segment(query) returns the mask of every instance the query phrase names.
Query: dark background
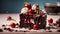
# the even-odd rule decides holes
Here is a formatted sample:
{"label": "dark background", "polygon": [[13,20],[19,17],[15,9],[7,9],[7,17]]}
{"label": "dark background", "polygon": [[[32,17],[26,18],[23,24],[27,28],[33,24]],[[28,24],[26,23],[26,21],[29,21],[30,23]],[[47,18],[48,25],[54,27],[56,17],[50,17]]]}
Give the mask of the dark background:
{"label": "dark background", "polygon": [[60,2],[60,0],[0,0],[0,13],[20,13],[22,8],[24,7],[24,2],[28,1],[28,2],[32,4],[32,5],[36,3],[37,4],[39,4],[41,9],[45,8],[44,7],[44,3],[49,2],[49,3],[53,3]]}

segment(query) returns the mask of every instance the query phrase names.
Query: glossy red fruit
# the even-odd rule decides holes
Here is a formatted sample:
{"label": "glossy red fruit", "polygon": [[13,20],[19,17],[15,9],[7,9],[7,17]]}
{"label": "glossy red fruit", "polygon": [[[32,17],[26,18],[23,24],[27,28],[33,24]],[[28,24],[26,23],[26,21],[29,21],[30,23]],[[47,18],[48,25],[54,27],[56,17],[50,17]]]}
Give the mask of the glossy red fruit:
{"label": "glossy red fruit", "polygon": [[15,28],[16,24],[15,26],[15,23],[11,23],[10,26],[11,28]]}
{"label": "glossy red fruit", "polygon": [[53,23],[53,19],[51,17],[48,21],[48,23]]}
{"label": "glossy red fruit", "polygon": [[31,7],[31,4],[25,4],[25,8],[26,7],[29,9],[31,9],[32,5]]}
{"label": "glossy red fruit", "polygon": [[9,16],[8,15],[7,20],[11,20],[12,18],[13,17]]}
{"label": "glossy red fruit", "polygon": [[34,24],[33,28],[34,30],[38,30],[38,25],[36,24]]}
{"label": "glossy red fruit", "polygon": [[28,13],[33,14],[34,14],[34,10],[30,9],[28,12]]}

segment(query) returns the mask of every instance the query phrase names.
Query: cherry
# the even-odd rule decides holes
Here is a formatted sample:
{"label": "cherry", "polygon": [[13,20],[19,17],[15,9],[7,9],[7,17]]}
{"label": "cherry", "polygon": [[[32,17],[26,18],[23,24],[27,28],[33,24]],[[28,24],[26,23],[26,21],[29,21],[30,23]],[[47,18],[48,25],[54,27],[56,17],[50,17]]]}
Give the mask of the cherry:
{"label": "cherry", "polygon": [[11,20],[12,18],[13,17],[9,16],[8,15],[7,20]]}
{"label": "cherry", "polygon": [[33,29],[36,30],[38,29],[38,25],[36,24],[34,24]]}
{"label": "cherry", "polygon": [[25,4],[25,8],[26,7],[29,9],[31,9],[32,5],[31,7],[31,4],[27,3],[29,4]]}
{"label": "cherry", "polygon": [[28,13],[33,14],[34,14],[34,10],[30,9],[28,12]]}
{"label": "cherry", "polygon": [[15,28],[16,24],[15,26],[15,23],[12,23],[10,24],[11,28]]}
{"label": "cherry", "polygon": [[48,21],[49,23],[53,23],[53,19],[51,17]]}

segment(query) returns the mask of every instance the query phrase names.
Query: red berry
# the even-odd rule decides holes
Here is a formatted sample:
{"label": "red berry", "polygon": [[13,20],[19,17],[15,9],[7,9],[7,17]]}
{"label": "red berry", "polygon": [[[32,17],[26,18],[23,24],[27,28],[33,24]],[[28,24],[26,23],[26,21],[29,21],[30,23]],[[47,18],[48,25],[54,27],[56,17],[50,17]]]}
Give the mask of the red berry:
{"label": "red berry", "polygon": [[32,5],[31,7],[31,4],[26,4],[25,7],[28,7],[26,8],[31,9]]}
{"label": "red berry", "polygon": [[9,16],[8,15],[7,20],[11,20],[12,18],[13,17]]}
{"label": "red berry", "polygon": [[36,30],[38,29],[38,25],[36,24],[34,24],[33,29]]}
{"label": "red berry", "polygon": [[34,10],[31,9],[27,12],[33,14],[34,14]]}
{"label": "red berry", "polygon": [[51,17],[48,21],[49,23],[53,23],[53,19]]}
{"label": "red berry", "polygon": [[15,23],[11,23],[10,26],[11,28],[15,28],[16,24],[15,26]]}

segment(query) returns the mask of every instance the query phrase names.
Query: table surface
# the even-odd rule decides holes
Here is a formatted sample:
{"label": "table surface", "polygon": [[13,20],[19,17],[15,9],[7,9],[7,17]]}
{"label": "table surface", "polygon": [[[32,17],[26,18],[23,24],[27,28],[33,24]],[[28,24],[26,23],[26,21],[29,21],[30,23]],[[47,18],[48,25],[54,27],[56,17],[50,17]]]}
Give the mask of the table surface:
{"label": "table surface", "polygon": [[60,32],[0,32],[0,34],[60,34]]}
{"label": "table surface", "polygon": [[[15,32],[4,31],[6,32],[0,32],[0,34],[60,34],[60,32],[57,32],[57,29],[51,29],[52,32],[48,32],[48,30],[41,29],[39,30],[23,30],[19,29],[21,30],[17,32],[13,31]],[[25,32],[24,33],[24,31],[25,31]]]}

